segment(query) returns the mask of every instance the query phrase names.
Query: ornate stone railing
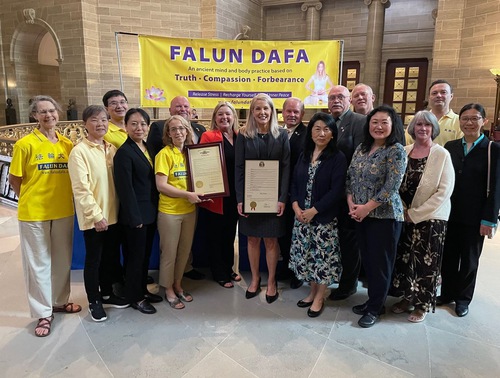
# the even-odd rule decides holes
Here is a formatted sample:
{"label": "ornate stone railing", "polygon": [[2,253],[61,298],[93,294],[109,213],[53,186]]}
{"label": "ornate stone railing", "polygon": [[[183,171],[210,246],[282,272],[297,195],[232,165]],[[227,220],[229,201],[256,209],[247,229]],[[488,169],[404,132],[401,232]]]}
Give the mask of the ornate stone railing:
{"label": "ornate stone railing", "polygon": [[[35,123],[27,123],[25,124],[20,124],[4,126],[0,126],[0,155],[8,156],[12,156],[13,146],[17,140],[25,136],[34,130],[37,124]],[[59,121],[56,127],[58,132],[67,137],[75,144],[76,144],[84,137],[86,132],[83,126],[83,121]],[[196,121],[207,127],[210,125],[210,120],[201,119]]]}

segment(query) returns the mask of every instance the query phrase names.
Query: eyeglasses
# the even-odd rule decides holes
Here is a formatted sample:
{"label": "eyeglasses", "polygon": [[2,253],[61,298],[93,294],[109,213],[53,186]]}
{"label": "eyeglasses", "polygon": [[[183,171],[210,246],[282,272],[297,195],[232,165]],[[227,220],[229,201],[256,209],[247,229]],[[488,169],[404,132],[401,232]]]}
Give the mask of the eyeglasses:
{"label": "eyeglasses", "polygon": [[37,111],[38,114],[46,116],[44,115],[47,115],[48,113],[53,114],[54,114],[58,111],[55,109],[47,109],[49,110],[45,110]]}
{"label": "eyeglasses", "polygon": [[483,117],[461,117],[459,122],[468,123],[469,121],[473,123],[478,123],[481,119],[482,121]]}
{"label": "eyeglasses", "polygon": [[113,101],[108,103],[108,106],[111,107],[115,108],[116,107],[119,105],[123,107],[124,106],[128,103],[127,101],[123,100],[119,101],[120,102],[116,101]]}
{"label": "eyeglasses", "polygon": [[176,128],[171,128],[170,127],[169,132],[176,134],[174,133],[180,132],[184,132],[187,130],[183,127],[180,127]]}
{"label": "eyeglasses", "polygon": [[346,97],[346,96],[339,94],[341,95],[332,95],[328,97],[329,102],[330,101],[334,101],[336,100],[343,101]]}

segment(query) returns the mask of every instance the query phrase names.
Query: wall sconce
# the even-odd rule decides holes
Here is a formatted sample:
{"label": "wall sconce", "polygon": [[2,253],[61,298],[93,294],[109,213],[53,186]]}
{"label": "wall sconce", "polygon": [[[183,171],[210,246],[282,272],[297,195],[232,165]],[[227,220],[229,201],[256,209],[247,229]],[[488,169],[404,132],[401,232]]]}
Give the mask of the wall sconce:
{"label": "wall sconce", "polygon": [[496,137],[495,133],[496,129],[500,131],[499,119],[500,103],[500,68],[493,68],[489,70],[494,76],[495,74],[495,80],[497,84],[495,107],[494,115],[491,127],[490,139],[495,140],[500,139]]}

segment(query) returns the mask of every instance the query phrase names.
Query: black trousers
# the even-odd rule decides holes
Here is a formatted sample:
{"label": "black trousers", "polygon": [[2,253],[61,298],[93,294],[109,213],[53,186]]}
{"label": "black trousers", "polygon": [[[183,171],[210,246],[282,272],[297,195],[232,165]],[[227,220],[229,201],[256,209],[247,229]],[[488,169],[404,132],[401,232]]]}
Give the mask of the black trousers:
{"label": "black trousers", "polygon": [[479,232],[480,225],[474,226],[449,221],[445,241],[441,271],[442,279],[441,295],[446,299],[453,300],[458,304],[468,306],[472,300],[474,292],[479,264],[479,260],[482,250],[484,242],[484,236],[481,236]]}
{"label": "black trousers", "polygon": [[348,214],[346,209],[338,216],[339,223],[338,227],[339,231],[339,239],[341,256],[342,272],[339,284],[338,290],[348,292],[357,286],[357,282],[361,267],[360,251],[358,243],[356,230],[357,224]]}
{"label": "black trousers", "polygon": [[279,238],[278,241],[280,247],[280,251],[282,258],[282,262],[278,265],[282,268],[280,268],[280,275],[292,277],[295,275],[288,267],[290,258],[290,252],[292,240],[293,226],[294,226],[295,216],[291,203],[288,202],[286,205],[285,210],[283,215],[285,224],[285,235]]}
{"label": "black trousers", "polygon": [[234,247],[236,232],[236,227],[238,219],[238,215],[236,206],[232,207],[224,206],[225,214],[218,214],[200,207],[200,213],[203,212],[203,216],[199,215],[205,223],[209,254],[209,263],[212,274],[215,281],[231,281],[231,274],[233,270],[235,252]]}
{"label": "black trousers", "polygon": [[362,222],[357,224],[357,232],[362,261],[368,281],[368,291],[367,312],[374,314],[378,314],[384,305],[390,285],[396,257],[398,243],[402,227],[402,223],[392,219],[379,219],[366,217]]}
{"label": "black trousers", "polygon": [[97,232],[94,228],[83,231],[86,252],[84,268],[84,282],[85,288],[89,302],[94,302],[102,299],[101,295],[106,296],[113,294],[112,285],[116,276],[114,261],[115,254],[120,245],[118,229],[117,225],[110,225],[107,231]]}
{"label": "black trousers", "polygon": [[126,226],[121,226],[124,233],[123,254],[127,261],[125,268],[125,296],[128,301],[133,302],[138,302],[142,300],[147,292],[147,280],[149,264],[154,236],[157,226],[156,222],[152,224],[144,225],[140,228],[133,228]]}

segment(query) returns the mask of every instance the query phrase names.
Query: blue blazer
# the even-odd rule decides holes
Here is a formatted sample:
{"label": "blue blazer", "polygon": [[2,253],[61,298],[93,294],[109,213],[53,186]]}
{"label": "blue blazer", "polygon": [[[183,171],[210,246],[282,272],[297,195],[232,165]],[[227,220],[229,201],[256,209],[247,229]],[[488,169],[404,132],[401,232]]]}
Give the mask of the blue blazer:
{"label": "blue blazer", "polygon": [[[347,167],[346,159],[342,151],[338,152],[321,161],[314,178],[312,189],[311,209],[314,206],[319,213],[313,218],[313,222],[322,223],[322,224],[331,222],[339,215],[341,207],[345,198],[345,183]],[[297,201],[299,206],[305,210],[305,200],[307,193],[306,187],[309,177],[308,171],[310,162],[302,153],[298,160],[294,170],[291,188],[291,203]]]}

